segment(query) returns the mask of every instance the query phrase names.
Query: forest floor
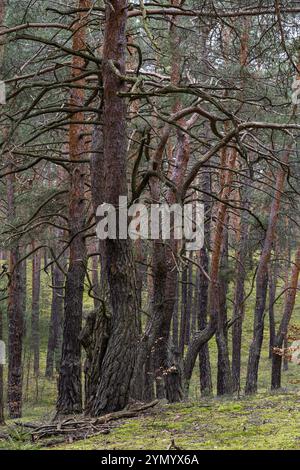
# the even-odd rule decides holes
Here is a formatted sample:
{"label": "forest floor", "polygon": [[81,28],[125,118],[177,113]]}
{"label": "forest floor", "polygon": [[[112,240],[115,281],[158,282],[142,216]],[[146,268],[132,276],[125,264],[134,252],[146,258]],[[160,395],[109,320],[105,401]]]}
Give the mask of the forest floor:
{"label": "forest floor", "polygon": [[144,416],[125,421],[108,435],[94,437],[60,447],[64,449],[96,450],[103,449],[136,450],[167,450],[174,439],[176,446],[183,450],[210,449],[214,450],[261,449],[300,449],[300,395],[285,394],[281,395],[265,396],[261,395],[250,399],[232,400],[214,399],[191,403],[172,405],[165,405],[157,411],[154,410]]}
{"label": "forest floor", "polygon": [[[235,399],[215,398],[173,405],[160,404],[152,410],[136,418],[122,420],[115,423],[109,434],[97,436],[74,442],[51,447],[51,449],[76,450],[167,450],[173,441],[177,447],[183,450],[270,450],[300,449],[300,393],[281,393],[269,395],[260,393],[256,397]],[[30,441],[30,435],[23,430],[17,430],[11,428],[11,437],[9,441],[0,441],[0,449],[25,450],[43,449],[43,444],[38,442],[33,445]],[[47,415],[43,415],[43,422],[47,421]],[[23,420],[28,421],[29,415]]]}
{"label": "forest floor", "polygon": [[[259,393],[253,397],[243,397],[249,347],[253,326],[254,292],[247,303],[243,332],[241,397],[201,399],[199,392],[199,367],[197,363],[190,386],[190,400],[185,403],[171,405],[160,404],[139,417],[115,422],[109,434],[94,437],[53,447],[59,449],[71,449],[94,450],[109,449],[132,450],[144,449],[149,450],[167,450],[174,438],[175,445],[185,450],[208,449],[300,449],[300,367],[294,364],[289,364],[288,370],[282,373],[282,391],[275,393],[270,393],[271,367],[269,356],[268,320],[266,317],[265,334],[259,372]],[[50,304],[49,288],[45,279],[42,286],[41,339],[41,373],[38,379],[33,377],[30,347],[25,343],[24,360],[24,405],[22,422],[50,423],[55,414],[56,386],[56,378],[50,381],[44,377]],[[0,440],[0,449],[39,449],[43,445],[38,442],[33,444],[30,440],[30,435],[22,428],[13,426],[15,422],[7,419],[7,426],[0,428],[0,433],[9,433],[10,440]],[[217,353],[215,339],[209,343],[214,391],[216,383],[216,375]],[[300,326],[300,300],[297,300],[292,322],[295,326]],[[276,327],[278,326],[282,309],[282,297],[276,305]],[[85,305],[91,308],[91,299],[85,297]],[[28,324],[30,320],[30,297],[28,303]],[[229,345],[231,345],[231,334],[229,330]]]}

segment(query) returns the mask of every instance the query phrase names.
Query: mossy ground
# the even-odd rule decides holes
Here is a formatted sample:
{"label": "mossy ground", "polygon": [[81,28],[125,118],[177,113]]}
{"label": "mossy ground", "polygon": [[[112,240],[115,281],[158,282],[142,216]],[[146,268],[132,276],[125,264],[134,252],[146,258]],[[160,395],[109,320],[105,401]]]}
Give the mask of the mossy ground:
{"label": "mossy ground", "polygon": [[243,398],[239,400],[214,399],[191,403],[172,405],[165,405],[156,412],[136,419],[128,420],[115,429],[108,435],[95,437],[59,448],[63,449],[98,450],[102,449],[139,450],[167,450],[173,438],[176,445],[184,450],[213,449],[217,450],[260,449],[300,449],[300,396],[293,394],[281,394],[272,396],[260,395],[253,398]]}
{"label": "mossy ground", "polygon": [[[245,398],[242,393],[244,387],[249,347],[251,340],[253,319],[254,291],[247,301],[243,335],[241,397],[202,399],[199,392],[199,370],[196,364],[190,388],[190,402],[173,405],[160,405],[159,409],[136,419],[119,422],[109,435],[99,436],[58,447],[62,449],[113,449],[128,450],[143,449],[156,450],[167,449],[173,438],[177,446],[185,450],[202,449],[300,449],[300,366],[290,364],[288,371],[283,372],[282,389],[280,393],[270,394],[270,364],[268,349],[269,338],[268,331],[268,318],[266,317],[265,333],[259,375],[259,393],[255,397]],[[28,339],[25,345],[24,389],[25,397],[22,421],[48,422],[55,415],[56,377],[51,381],[44,378],[51,295],[50,286],[52,280],[43,273],[42,280],[41,319],[41,374],[39,379],[33,378]],[[29,436],[21,430],[17,432],[13,431],[9,442],[0,440],[0,449],[36,449],[40,447],[30,443]],[[216,372],[217,354],[215,341],[213,338],[209,344],[214,385],[216,381]],[[300,303],[298,297],[292,323],[300,326]],[[31,286],[28,285],[27,312],[27,328],[30,329],[30,296]],[[276,305],[276,317],[277,327],[281,316],[283,295]],[[84,301],[86,310],[92,307],[92,301],[86,293]],[[28,263],[28,284],[30,283],[30,263]],[[7,420],[8,427],[12,425],[13,421]],[[231,335],[229,331],[229,346],[231,343]],[[230,317],[230,299],[228,303]]]}

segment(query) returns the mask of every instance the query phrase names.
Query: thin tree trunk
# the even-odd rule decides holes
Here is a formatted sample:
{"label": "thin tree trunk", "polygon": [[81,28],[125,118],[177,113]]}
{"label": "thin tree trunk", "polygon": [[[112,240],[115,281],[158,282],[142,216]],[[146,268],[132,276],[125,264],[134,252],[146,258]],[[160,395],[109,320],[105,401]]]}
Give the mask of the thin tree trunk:
{"label": "thin tree trunk", "polygon": [[173,319],[172,326],[172,339],[174,346],[178,351],[179,347],[179,337],[178,339],[179,331],[179,283],[177,280],[176,287],[176,297],[174,307]]}
{"label": "thin tree trunk", "polygon": [[183,357],[184,353],[184,347],[186,343],[187,318],[187,298],[188,288],[187,284],[188,278],[188,267],[185,263],[182,270],[181,281],[181,315],[180,328],[179,349],[180,353]]}
{"label": "thin tree trunk", "polygon": [[[286,254],[286,264],[285,287],[287,288],[289,285],[289,271],[291,264],[291,253],[290,232],[291,228],[289,224],[289,219],[286,215],[285,219],[286,241],[285,239],[286,248],[285,246]],[[282,363],[282,369],[283,371],[287,371],[289,366],[289,360],[287,356],[288,355],[284,355]],[[284,345],[285,351],[288,347],[288,334],[286,334],[284,340]],[[287,295],[289,291],[287,291],[285,295]]]}
{"label": "thin tree trunk", "polygon": [[[211,233],[211,216],[212,202],[209,194],[211,191],[211,179],[210,174],[207,170],[202,173],[200,184],[203,191],[203,200],[205,216],[205,224],[204,228],[205,232],[205,244],[200,251],[198,261],[202,269],[198,269],[197,274],[197,281],[198,291],[197,295],[198,299],[198,327],[200,331],[205,329],[207,326],[208,304],[208,294],[209,282],[207,277],[209,270],[209,250]],[[200,346],[199,355],[199,368],[200,386],[201,396],[208,396],[212,395],[213,391],[209,350],[208,342]]]}
{"label": "thin tree trunk", "polygon": [[233,384],[229,356],[226,330],[225,323],[225,310],[221,308],[220,285],[220,266],[222,254],[222,248],[224,245],[224,226],[226,221],[227,211],[226,203],[230,197],[232,182],[232,171],[235,167],[237,158],[237,151],[224,148],[221,159],[223,165],[226,165],[228,169],[222,176],[221,187],[222,187],[221,194],[223,202],[220,202],[217,211],[214,241],[212,245],[212,252],[209,291],[209,305],[212,318],[216,318],[217,324],[216,339],[218,350],[218,366],[217,389],[218,395],[231,394],[233,390]]}
{"label": "thin tree trunk", "polygon": [[[186,306],[187,310],[187,318],[185,334],[185,345],[189,345],[192,325],[191,326],[192,320],[192,305],[194,289],[193,280],[193,263],[189,262],[188,266],[187,287],[187,302]],[[192,255],[190,255],[191,259]]]}
{"label": "thin tree trunk", "polygon": [[[240,391],[241,358],[242,332],[245,308],[244,306],[246,271],[248,237],[249,233],[247,215],[245,211],[241,214],[239,245],[236,257],[235,277],[236,281],[234,299],[233,325],[232,326],[232,373],[234,385],[234,391]],[[247,207],[247,197],[246,192],[242,192],[245,196],[242,204]]]}
{"label": "thin tree trunk", "polygon": [[[200,386],[201,396],[208,396],[212,395],[213,391],[210,362],[208,342],[200,346],[199,355],[199,368]],[[205,329],[207,326],[208,292],[208,287],[209,283],[207,278],[200,269],[198,272],[198,284],[199,288],[198,297],[198,327],[200,331]],[[204,246],[200,251],[199,262],[203,270],[208,273],[209,269],[208,248]]]}
{"label": "thin tree trunk", "polygon": [[[227,302],[228,280],[227,276],[228,268],[228,229],[224,227],[223,232],[222,249],[220,265],[219,286],[219,297],[220,307],[219,305],[220,318],[216,335],[216,339],[218,348],[217,377],[217,391],[218,395],[232,393],[232,378],[231,369],[229,374],[228,366],[230,366],[229,359],[228,340],[227,317]],[[225,225],[228,226],[228,217],[227,215]]]}
{"label": "thin tree trunk", "polygon": [[[284,371],[288,371],[288,368],[289,362],[288,358],[285,354],[283,358],[282,369]],[[286,333],[284,340],[284,349],[287,350],[288,346],[288,336]]]}
{"label": "thin tree trunk", "polygon": [[271,359],[273,355],[273,349],[275,341],[276,332],[275,327],[275,321],[274,304],[276,297],[277,273],[278,268],[276,258],[273,264],[272,263],[269,269],[269,333],[270,337],[269,338],[269,359]]}
{"label": "thin tree trunk", "polygon": [[[266,302],[268,279],[268,266],[275,237],[275,231],[279,214],[280,205],[285,179],[285,170],[281,166],[277,175],[274,197],[271,206],[268,226],[259,263],[256,278],[256,301],[254,315],[253,338],[250,348],[249,353],[245,394],[254,394],[257,390],[258,370],[263,339],[265,310]],[[284,156],[282,163],[286,165],[289,160],[292,144],[289,144],[288,148]]]}
{"label": "thin tree trunk", "polygon": [[284,340],[287,334],[289,324],[294,308],[297,291],[299,277],[300,267],[300,247],[298,247],[295,257],[295,261],[292,268],[291,279],[288,288],[287,294],[285,298],[285,302],[283,314],[279,328],[276,336],[275,343],[275,352],[273,349],[272,365],[271,389],[277,389],[281,387],[281,383],[282,355],[276,353],[276,348],[281,349],[283,345]]}
{"label": "thin tree trunk", "polygon": [[[40,360],[40,328],[39,324],[40,302],[40,282],[41,260],[41,255],[40,251],[34,252],[32,263],[32,306],[31,329],[31,345],[33,353],[33,362],[34,374],[37,378],[39,376]],[[34,249],[34,243],[33,246]]]}
{"label": "thin tree trunk", "polygon": [[[56,370],[60,370],[61,348],[61,343],[63,319],[64,288],[64,274],[55,263],[51,266],[52,274],[52,291],[51,312],[51,316],[50,320],[48,342],[46,364],[46,369],[45,376],[50,379],[53,378],[54,370],[54,365],[56,366]],[[61,259],[60,264],[64,266]]]}
{"label": "thin tree trunk", "polygon": [[[92,275],[93,293],[94,297],[93,299],[94,303],[94,307],[95,309],[99,308],[99,301],[97,298],[100,294],[99,272],[99,256],[93,256],[92,259]],[[95,251],[98,251],[98,243],[95,243],[94,246]]]}

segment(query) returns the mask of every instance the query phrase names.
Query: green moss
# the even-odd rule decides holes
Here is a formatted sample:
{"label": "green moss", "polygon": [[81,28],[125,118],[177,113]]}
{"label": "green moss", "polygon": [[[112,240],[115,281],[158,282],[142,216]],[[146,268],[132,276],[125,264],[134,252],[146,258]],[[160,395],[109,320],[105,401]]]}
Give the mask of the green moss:
{"label": "green moss", "polygon": [[227,400],[212,399],[209,404],[199,404],[165,405],[160,410],[139,418],[120,423],[118,427],[112,430],[110,435],[98,436],[72,444],[58,447],[60,449],[108,449],[133,450],[138,449],[161,450],[167,449],[173,438],[177,446],[185,450],[208,449],[254,449],[300,449],[300,403],[299,396],[294,394],[281,394],[276,396],[275,406],[273,400],[273,396],[268,395],[251,398],[245,398],[239,401]]}

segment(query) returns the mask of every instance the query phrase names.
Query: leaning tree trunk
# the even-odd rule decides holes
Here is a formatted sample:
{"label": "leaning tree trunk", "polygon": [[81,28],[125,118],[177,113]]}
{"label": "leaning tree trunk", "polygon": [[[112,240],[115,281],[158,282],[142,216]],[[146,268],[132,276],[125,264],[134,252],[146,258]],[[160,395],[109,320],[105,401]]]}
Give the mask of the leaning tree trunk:
{"label": "leaning tree trunk", "polygon": [[[268,226],[260,259],[257,271],[256,280],[256,301],[254,315],[253,337],[249,352],[245,394],[254,394],[257,390],[258,370],[264,331],[264,322],[268,280],[268,266],[271,255],[279,213],[281,199],[284,186],[286,172],[281,166],[277,175],[275,192],[271,206]],[[290,144],[286,152],[282,164],[287,165],[292,145]]]}
{"label": "leaning tree trunk", "polygon": [[[136,291],[136,274],[131,240],[118,238],[105,240],[105,264],[110,296],[111,310],[111,323],[110,332],[102,362],[100,377],[95,398],[91,409],[92,415],[97,415],[121,409],[127,405],[129,398],[129,388],[135,364],[138,339],[138,299]],[[114,66],[121,75],[125,75],[126,37],[127,11],[127,0],[113,0],[106,6],[106,18],[103,51],[103,81],[104,95],[103,124],[105,196],[105,201],[117,208],[119,204],[119,197],[127,195],[126,163],[127,159],[126,116],[127,112],[125,100],[118,95],[124,88],[124,82],[115,72]]]}
{"label": "leaning tree trunk", "polygon": [[293,265],[292,271],[291,278],[286,295],[285,300],[284,310],[278,332],[276,336],[275,341],[273,352],[272,363],[272,370],[271,385],[272,389],[277,389],[281,387],[281,377],[282,355],[280,354],[280,350],[286,337],[289,324],[293,311],[297,292],[300,268],[300,247],[298,247],[295,257],[295,261]]}
{"label": "leaning tree trunk", "polygon": [[[153,318],[156,318],[155,324],[157,328],[155,340],[155,352],[157,371],[156,375],[164,384],[166,398],[171,402],[182,401],[184,394],[182,379],[183,370],[180,363],[180,355],[173,346],[170,341],[170,331],[175,302],[176,302],[176,287],[178,280],[177,266],[174,257],[178,249],[177,243],[172,233],[168,246],[162,243],[162,240],[154,242],[153,259],[154,292],[153,299]],[[183,181],[190,155],[190,142],[189,138],[186,134],[179,130],[177,134],[177,145],[175,149],[174,161],[176,163],[172,172],[171,179],[174,184],[180,191]],[[176,196],[172,188],[166,194],[166,201],[170,206],[176,202]],[[190,121],[184,124],[187,129],[191,122],[195,122],[193,116]],[[154,194],[154,200],[158,200],[158,196]],[[185,335],[185,329],[179,334]]]}
{"label": "leaning tree trunk", "polygon": [[[75,112],[72,117],[69,132],[69,147],[70,159],[73,163],[71,171],[70,183],[69,206],[70,255],[65,287],[63,339],[61,363],[58,387],[59,391],[57,403],[57,412],[64,414],[82,412],[81,356],[81,344],[79,338],[82,326],[82,310],[84,283],[86,268],[86,249],[83,231],[85,223],[85,167],[81,163],[75,164],[78,160],[83,159],[86,149],[83,124],[77,124],[84,120],[84,112]],[[86,65],[84,59],[74,54],[72,64],[72,76],[80,88],[72,88],[71,93],[71,101],[70,106],[78,109],[84,105],[84,81],[80,77]],[[85,48],[86,27],[85,12],[80,12],[79,21],[73,24],[73,50],[75,54]],[[78,8],[88,8],[91,0],[78,0]]]}
{"label": "leaning tree trunk", "polygon": [[212,246],[212,252],[210,276],[209,295],[209,305],[211,317],[216,319],[216,339],[218,351],[218,366],[217,389],[218,395],[231,394],[233,390],[233,385],[229,355],[227,337],[224,318],[225,311],[221,308],[220,285],[220,267],[222,246],[224,242],[224,225],[226,220],[227,210],[226,202],[227,203],[231,192],[232,180],[232,170],[236,167],[237,151],[224,148],[222,155],[222,162],[226,164],[228,169],[222,177],[222,202],[219,203],[216,220],[214,240]]}

